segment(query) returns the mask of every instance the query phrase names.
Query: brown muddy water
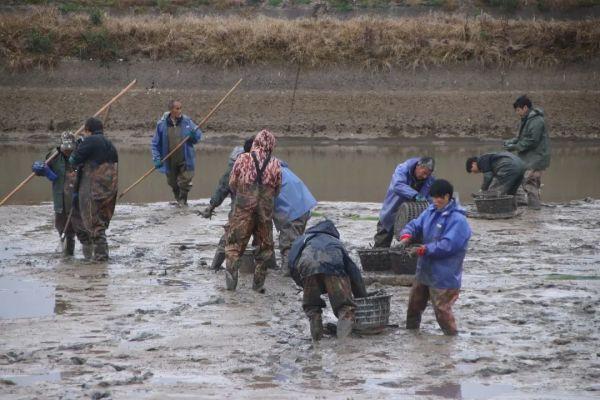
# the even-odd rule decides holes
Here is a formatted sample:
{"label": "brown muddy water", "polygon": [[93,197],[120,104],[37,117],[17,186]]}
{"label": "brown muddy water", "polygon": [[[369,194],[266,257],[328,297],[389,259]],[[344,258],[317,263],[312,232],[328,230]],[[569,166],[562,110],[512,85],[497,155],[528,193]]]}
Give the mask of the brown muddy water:
{"label": "brown muddy water", "polygon": [[[421,155],[435,156],[437,163],[436,175],[452,181],[463,200],[470,199],[470,193],[477,190],[481,181],[481,176],[467,175],[464,168],[465,159],[469,156],[498,150],[502,147],[499,141],[485,142],[456,142],[448,141],[420,142],[403,140],[404,145],[398,145],[389,141],[375,142],[376,145],[360,143],[348,144],[336,144],[325,142],[310,146],[300,142],[281,142],[276,151],[276,155],[289,163],[292,169],[304,180],[318,200],[333,201],[356,201],[379,202],[383,199],[395,166],[408,158]],[[553,146],[552,165],[543,178],[543,201],[558,202],[589,197],[600,198],[600,143],[554,141]],[[201,145],[197,146],[197,165],[191,199],[209,198],[224,170],[231,147],[227,145]],[[30,171],[31,163],[45,155],[45,149],[26,147],[0,146],[0,194],[4,195],[17,185]],[[149,149],[120,149],[119,185],[121,190],[133,182],[152,166]],[[125,196],[124,202],[151,202],[172,200],[164,175],[156,172]],[[11,200],[10,204],[34,204],[52,200],[48,182],[39,178],[31,182]]]}

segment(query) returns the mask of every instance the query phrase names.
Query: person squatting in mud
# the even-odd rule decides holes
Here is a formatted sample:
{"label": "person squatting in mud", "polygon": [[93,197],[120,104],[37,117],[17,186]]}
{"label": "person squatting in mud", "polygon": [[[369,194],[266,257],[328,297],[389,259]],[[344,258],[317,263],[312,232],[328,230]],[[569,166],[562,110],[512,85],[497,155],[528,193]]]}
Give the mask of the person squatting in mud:
{"label": "person squatting in mud", "polygon": [[380,213],[379,220],[377,224],[377,231],[374,237],[374,247],[390,247],[394,234],[394,227],[396,214],[403,202],[410,201],[428,201],[430,187],[434,180],[433,172],[435,165],[434,159],[427,157],[421,158],[412,158],[398,165],[395,170],[391,179]]}
{"label": "person squatting in mud", "polygon": [[[178,206],[187,206],[188,193],[191,190],[195,167],[195,156],[194,145],[202,138],[202,132],[189,116],[182,114],[182,103],[177,100],[171,100],[168,104],[169,111],[164,113],[157,123],[155,134],[151,143],[151,149],[154,166],[162,173],[166,174],[168,184],[171,188]],[[174,153],[163,163],[164,157],[174,149],[186,137],[188,138],[185,144]]]}
{"label": "person squatting in mud", "polygon": [[431,299],[437,321],[445,335],[454,335],[458,333],[456,322],[452,310],[452,306],[458,298],[462,279],[463,263],[471,233],[464,211],[453,198],[454,187],[446,180],[438,179],[431,186],[430,194],[433,202],[420,216],[407,224],[401,232],[399,239],[399,247],[405,247],[413,240],[419,240],[424,244],[410,251],[419,256],[414,282],[410,292],[407,312],[406,329],[419,329],[422,314]]}
{"label": "person squatting in mud", "polygon": [[483,181],[480,190],[483,192],[492,192],[499,195],[515,195],[523,181],[525,170],[525,165],[521,159],[509,152],[501,152],[497,153],[490,153],[482,155],[478,157],[469,157],[466,161],[466,169],[467,173],[483,173]]}
{"label": "person squatting in mud", "polygon": [[264,293],[264,286],[267,273],[267,262],[271,259],[273,252],[273,243],[272,224],[274,204],[274,199],[281,189],[282,175],[280,161],[271,155],[276,143],[273,133],[263,129],[256,137],[252,145],[250,152],[239,155],[233,167],[228,185],[235,196],[233,213],[229,221],[229,230],[225,249],[226,255],[226,289],[235,290],[237,286],[240,258],[244,252],[250,237],[254,236],[258,250],[255,255],[256,264],[253,282],[253,290]]}
{"label": "person squatting in mud", "polygon": [[338,338],[343,338],[349,335],[354,324],[356,305],[352,297],[367,297],[367,292],[359,269],[349,256],[347,251],[340,240],[340,234],[331,220],[324,220],[309,228],[304,235],[300,236],[294,241],[289,254],[289,268],[292,276],[297,285],[303,288],[303,308],[309,320],[311,336],[315,341],[321,340],[323,332],[322,309],[327,305],[321,298],[321,294],[327,294],[334,313],[338,320],[336,333]]}
{"label": "person squatting in mud", "polygon": [[[68,132],[64,132],[61,137],[60,145],[55,149],[59,154],[47,164],[42,161],[35,161],[32,166],[32,171],[38,176],[44,176],[52,182],[52,194],[55,217],[55,227],[60,236],[64,233],[63,255],[71,257],[74,253],[76,235],[82,246],[82,251],[86,259],[90,259],[93,252],[90,238],[83,225],[78,209],[73,202],[73,193],[77,185],[78,174],[73,165],[67,161],[75,148],[76,144],[74,135]],[[54,151],[54,149],[45,156],[47,160]]]}
{"label": "person squatting in mud", "polygon": [[527,204],[529,208],[536,209],[541,209],[541,179],[543,171],[549,167],[551,157],[549,136],[545,122],[544,111],[540,108],[534,108],[530,99],[524,94],[514,102],[513,107],[516,113],[521,119],[519,131],[517,137],[504,142],[504,148],[509,151],[516,152],[521,159],[525,164],[526,171],[524,176],[523,189],[527,196]]}
{"label": "person squatting in mud", "polygon": [[97,261],[104,261],[108,259],[109,255],[107,240],[105,232],[109,225],[115,209],[118,184],[118,153],[114,146],[103,134],[103,124],[99,119],[91,117],[87,120],[84,126],[85,137],[69,158],[69,163],[77,168],[80,172],[80,180],[78,188],[74,193],[74,201],[79,210],[82,222],[90,238],[92,246],[92,258]]}

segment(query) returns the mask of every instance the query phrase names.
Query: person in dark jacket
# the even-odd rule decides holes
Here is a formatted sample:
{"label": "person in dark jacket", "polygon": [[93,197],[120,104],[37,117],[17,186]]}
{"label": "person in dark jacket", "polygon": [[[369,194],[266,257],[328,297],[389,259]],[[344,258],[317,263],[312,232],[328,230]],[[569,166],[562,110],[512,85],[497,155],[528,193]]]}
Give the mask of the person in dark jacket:
{"label": "person in dark jacket", "polygon": [[407,246],[413,238],[422,238],[423,245],[416,248],[413,253],[419,256],[415,278],[410,294],[407,315],[406,329],[419,329],[422,314],[426,307],[429,300],[431,300],[438,323],[445,335],[457,335],[456,323],[452,310],[452,306],[458,298],[462,279],[463,263],[471,233],[464,211],[453,198],[453,187],[447,180],[439,179],[432,184],[430,192],[433,203],[417,218],[408,223],[401,232],[399,240],[401,248]]}
{"label": "person in dark jacket", "polygon": [[484,173],[481,189],[483,191],[494,192],[500,195],[515,195],[523,180],[525,169],[525,165],[521,159],[509,152],[501,152],[497,153],[491,153],[482,155],[478,157],[471,157],[466,160],[466,169],[468,173]]}
{"label": "person in dark jacket", "polygon": [[289,255],[289,267],[292,277],[298,286],[303,287],[303,308],[310,322],[311,337],[316,341],[321,339],[323,330],[322,319],[322,309],[326,306],[320,295],[327,293],[335,315],[338,319],[337,334],[338,338],[344,338],[350,334],[354,321],[356,305],[352,297],[366,297],[367,294],[360,270],[351,259],[340,239],[340,234],[331,220],[323,220],[310,228],[293,242]]}
{"label": "person in dark jacket", "polygon": [[73,166],[68,162],[69,157],[75,148],[75,140],[74,135],[68,132],[64,132],[61,137],[61,141],[60,146],[50,152],[45,156],[47,160],[55,150],[59,154],[46,164],[44,161],[35,161],[31,170],[38,176],[44,176],[52,182],[53,203],[55,215],[55,227],[59,234],[65,234],[65,242],[62,253],[66,256],[72,256],[74,252],[76,236],[82,245],[82,249],[85,259],[91,258],[92,248],[89,236],[83,226],[79,212],[78,207],[75,207],[72,201],[72,194],[76,190],[77,180],[77,172]]}
{"label": "person in dark jacket", "polygon": [[549,134],[546,127],[544,112],[541,108],[534,108],[530,99],[525,95],[518,98],[513,105],[516,113],[521,120],[519,132],[517,137],[504,142],[504,148],[509,151],[516,152],[525,164],[526,170],[524,179],[523,188],[527,196],[527,203],[529,208],[536,209],[540,209],[541,205],[540,194],[542,173],[549,167],[551,158]]}
{"label": "person in dark jacket", "polygon": [[429,193],[429,189],[434,179],[432,174],[434,170],[435,164],[434,159],[427,157],[412,158],[398,165],[395,170],[391,180],[380,212],[380,216],[377,225],[377,231],[374,237],[374,247],[390,247],[394,234],[394,227],[396,215],[402,203],[409,201],[423,201],[428,200]]}
{"label": "person in dark jacket", "polygon": [[69,158],[69,162],[80,170],[81,177],[78,191],[75,196],[78,200],[79,209],[83,224],[91,239],[93,250],[93,259],[97,261],[104,261],[108,259],[108,246],[105,232],[109,225],[116,205],[118,178],[118,153],[114,146],[103,134],[103,124],[99,119],[92,117],[85,122],[85,136],[83,140]]}

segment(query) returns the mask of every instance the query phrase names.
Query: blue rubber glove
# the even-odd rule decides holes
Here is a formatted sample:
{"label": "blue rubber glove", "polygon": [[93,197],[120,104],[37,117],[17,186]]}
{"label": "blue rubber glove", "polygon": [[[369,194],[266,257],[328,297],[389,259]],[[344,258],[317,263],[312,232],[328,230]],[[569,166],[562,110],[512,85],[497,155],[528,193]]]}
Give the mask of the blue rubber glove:
{"label": "blue rubber glove", "polygon": [[163,164],[161,160],[159,159],[153,159],[153,163],[156,169],[161,168]]}
{"label": "blue rubber glove", "polygon": [[414,200],[418,202],[427,201],[426,197],[420,194],[417,194],[414,198]]}
{"label": "blue rubber glove", "polygon": [[36,176],[45,176],[45,163],[41,161],[35,161],[32,166],[32,172],[35,173]]}

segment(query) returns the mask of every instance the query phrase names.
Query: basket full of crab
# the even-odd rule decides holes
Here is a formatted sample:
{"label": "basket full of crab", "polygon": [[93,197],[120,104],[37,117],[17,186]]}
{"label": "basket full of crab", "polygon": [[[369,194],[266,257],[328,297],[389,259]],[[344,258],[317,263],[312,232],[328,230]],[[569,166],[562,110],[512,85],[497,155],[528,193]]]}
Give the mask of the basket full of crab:
{"label": "basket full of crab", "polygon": [[358,254],[360,259],[361,265],[364,271],[386,271],[390,269],[390,263],[389,248],[364,248],[358,250]]}
{"label": "basket full of crab", "polygon": [[369,293],[367,297],[355,298],[354,300],[357,306],[355,313],[354,330],[359,333],[370,334],[374,334],[382,332],[385,329],[389,322],[390,308],[390,300],[391,296],[382,290],[373,293]]}
{"label": "basket full of crab", "polygon": [[508,214],[516,212],[516,203],[514,195],[485,194],[474,194],[473,196],[477,212],[481,214]]}
{"label": "basket full of crab", "polygon": [[404,275],[414,275],[416,271],[417,264],[418,258],[415,256],[411,256],[410,252],[410,248],[391,248],[389,252],[390,258],[390,263],[391,269],[395,274]]}

